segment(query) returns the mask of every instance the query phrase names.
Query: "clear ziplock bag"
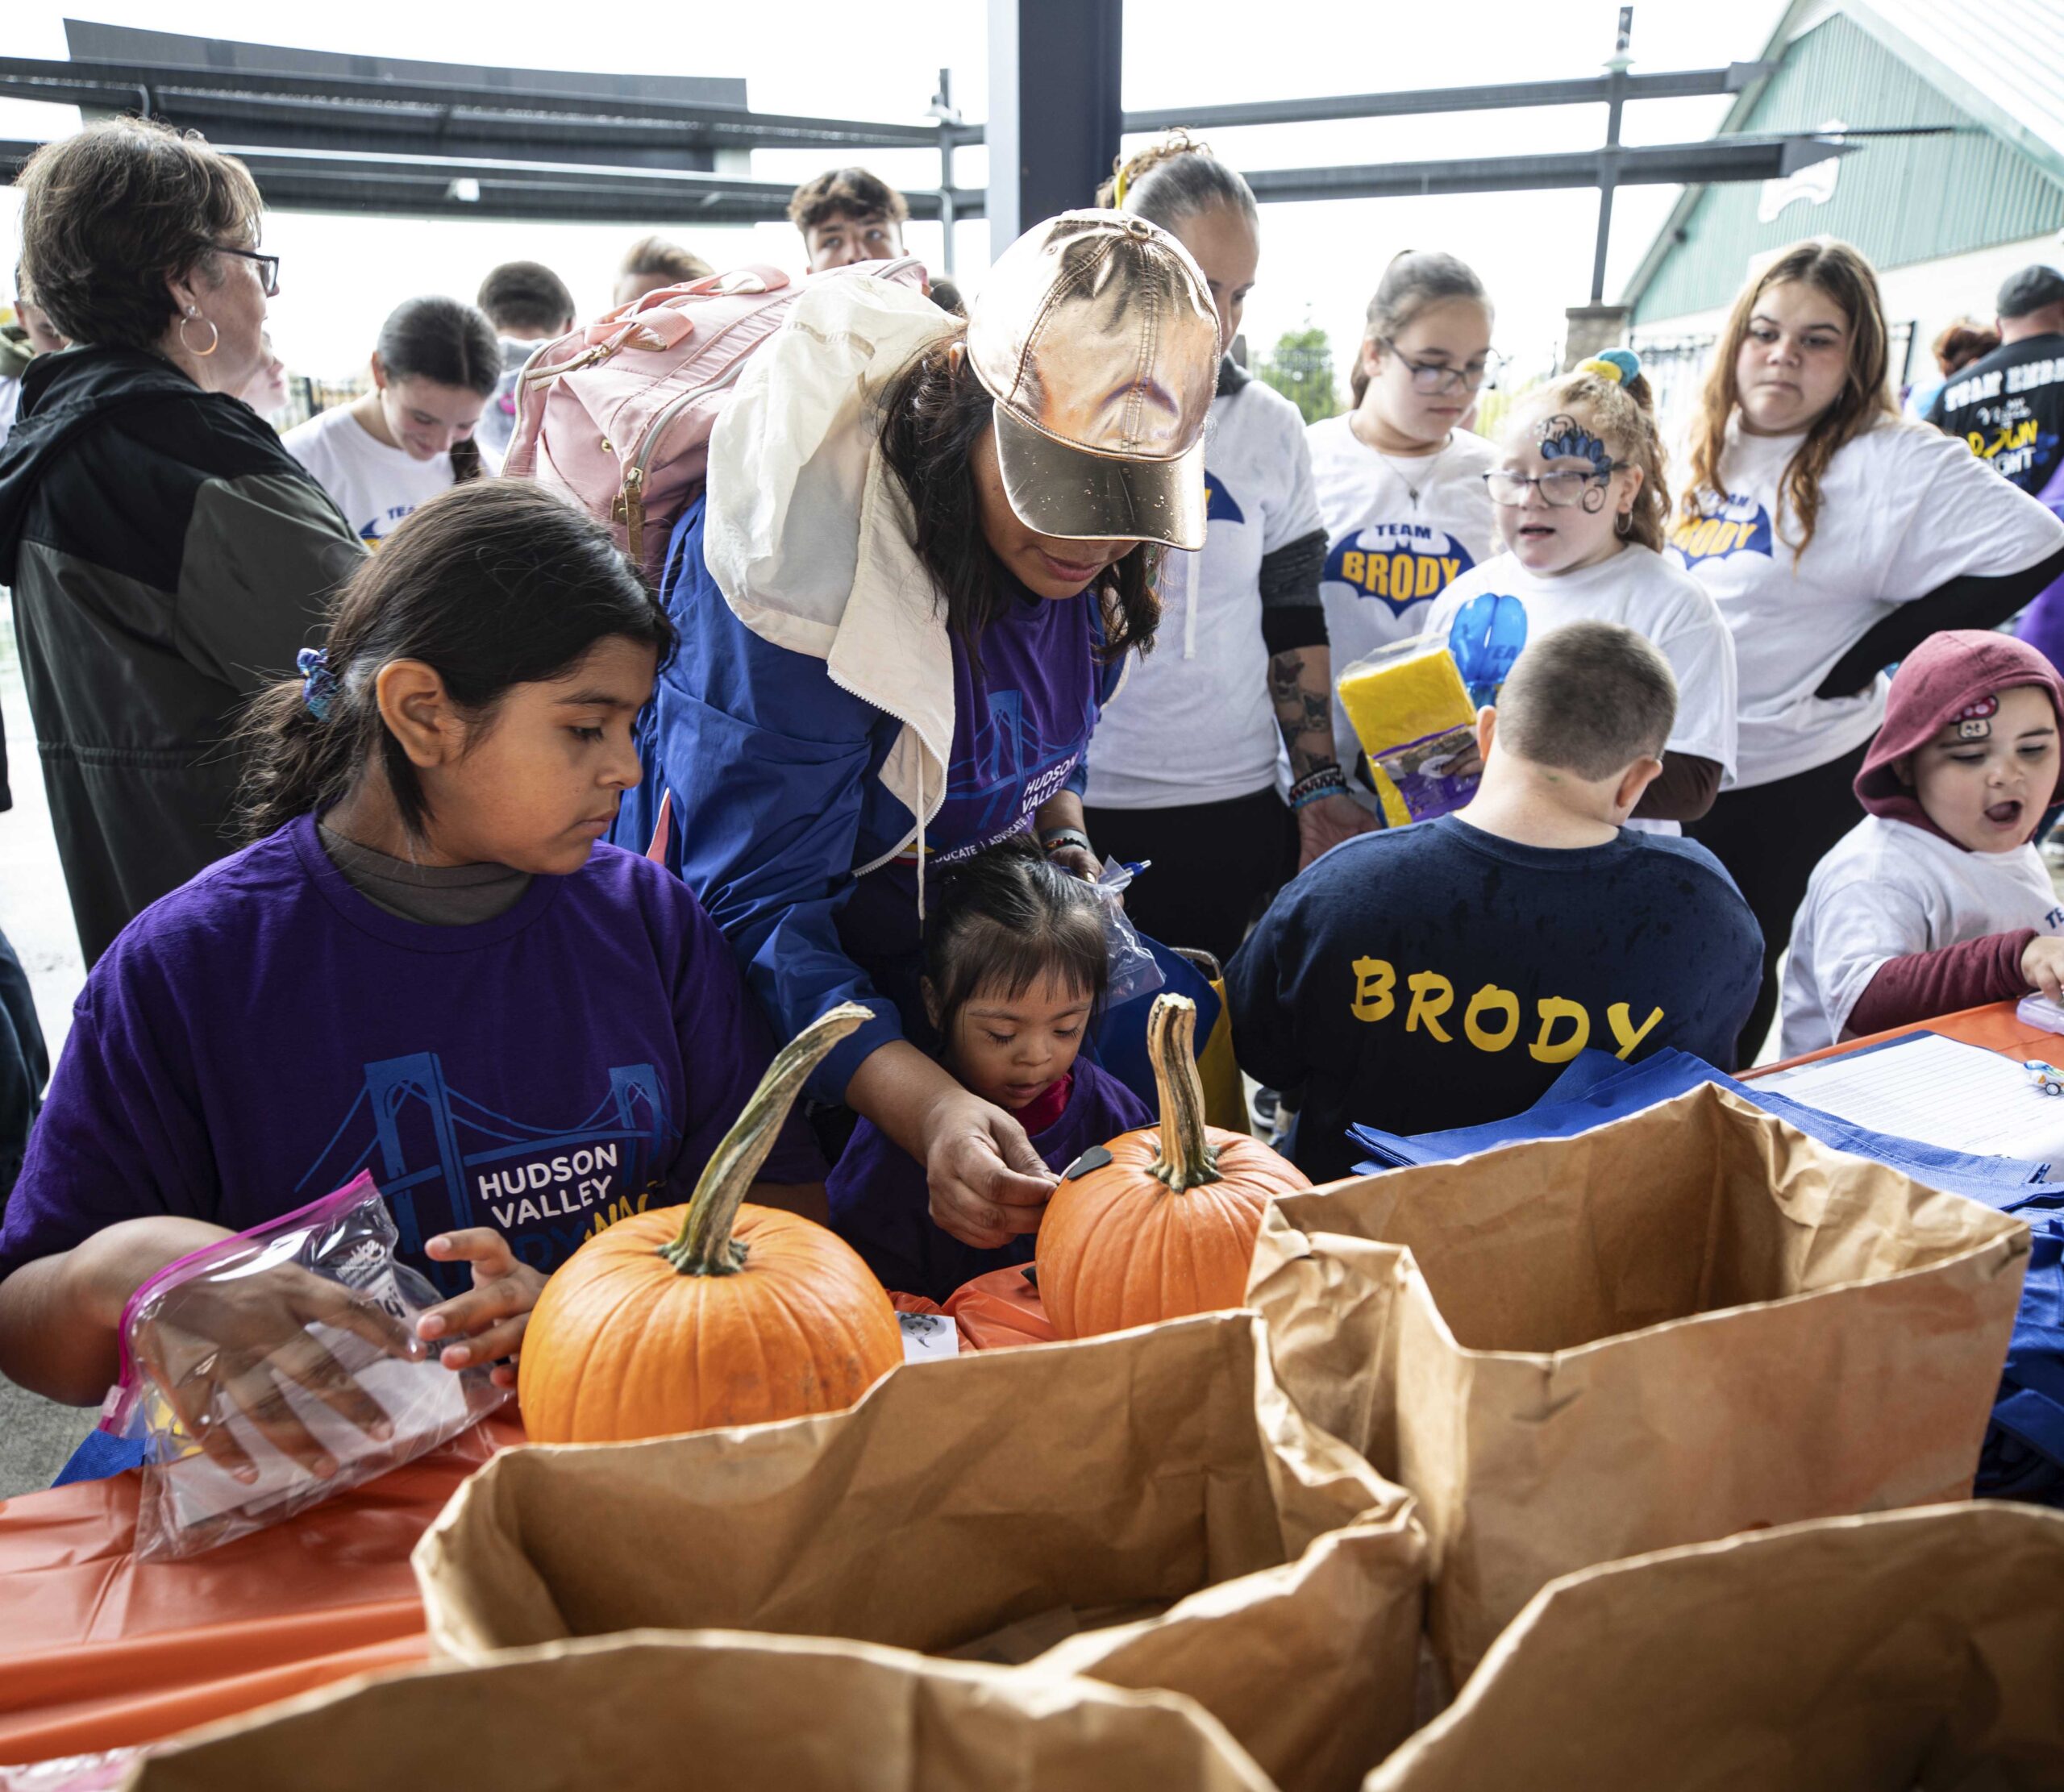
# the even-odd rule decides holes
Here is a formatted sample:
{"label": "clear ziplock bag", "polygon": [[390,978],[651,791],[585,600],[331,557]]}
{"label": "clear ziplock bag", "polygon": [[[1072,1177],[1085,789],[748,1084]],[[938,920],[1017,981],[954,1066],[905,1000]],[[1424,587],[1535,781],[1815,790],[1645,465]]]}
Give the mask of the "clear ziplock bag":
{"label": "clear ziplock bag", "polygon": [[[510,1398],[483,1365],[451,1371],[414,1337],[415,1319],[441,1299],[427,1279],[395,1257],[398,1234],[372,1175],[366,1173],[316,1203],[171,1262],[141,1284],[126,1305],[121,1327],[121,1379],[105,1404],[102,1428],[143,1445],[144,1462],[135,1550],[140,1559],[190,1556],[286,1518],[421,1456],[466,1430]],[[299,1427],[330,1465],[323,1473],[281,1446]],[[200,1437],[223,1434],[245,1459],[235,1470],[202,1449]]]}
{"label": "clear ziplock bag", "polygon": [[1115,1008],[1137,997],[1158,992],[1166,980],[1161,968],[1125,913],[1121,895],[1138,874],[1151,867],[1151,860],[1130,865],[1107,858],[1100,876],[1092,887],[1102,903],[1109,973],[1105,1002],[1107,1008]]}

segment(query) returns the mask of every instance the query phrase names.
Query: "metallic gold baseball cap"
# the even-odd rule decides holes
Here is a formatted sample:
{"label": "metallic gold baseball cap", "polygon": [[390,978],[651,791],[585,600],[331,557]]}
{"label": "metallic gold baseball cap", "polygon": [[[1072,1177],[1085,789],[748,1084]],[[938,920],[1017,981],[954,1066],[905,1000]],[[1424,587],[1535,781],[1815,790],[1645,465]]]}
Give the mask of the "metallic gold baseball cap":
{"label": "metallic gold baseball cap", "polygon": [[1190,550],[1205,543],[1205,430],[1221,357],[1218,320],[1205,279],[1188,252],[1168,233],[1134,214],[1084,209],[1050,218],[1018,238],[993,264],[968,318],[968,350],[975,373],[995,400],[996,442],[1005,490],[1013,512],[1027,527],[1051,537],[1079,539],[1149,539]]}

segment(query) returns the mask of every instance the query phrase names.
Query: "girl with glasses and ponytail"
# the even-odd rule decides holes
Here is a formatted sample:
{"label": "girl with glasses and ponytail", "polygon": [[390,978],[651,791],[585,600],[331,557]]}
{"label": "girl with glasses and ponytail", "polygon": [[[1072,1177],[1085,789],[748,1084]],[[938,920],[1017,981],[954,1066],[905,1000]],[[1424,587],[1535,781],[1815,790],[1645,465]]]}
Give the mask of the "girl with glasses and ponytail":
{"label": "girl with glasses and ponytail", "polygon": [[1681,492],[1669,538],[1672,552],[1714,597],[1736,642],[1740,684],[1737,784],[1688,829],[1725,863],[1762,924],[1766,950],[1762,992],[1742,1037],[1741,1058],[1753,1062],[1770,1028],[1779,993],[1775,970],[1816,863],[1860,818],[1853,782],[1886,709],[1887,669],[1937,630],[1996,627],[2064,572],[2064,524],[1953,438],[1900,418],[1887,382],[1887,327],[1874,270],[1850,245],[1820,238],[1786,251],[1742,289],[1717,347],[1676,485]]}
{"label": "girl with glasses and ponytail", "polygon": [[[1491,344],[1493,308],[1478,276],[1456,256],[1439,252],[1404,250],[1392,258],[1371,297],[1350,381],[1351,410],[1310,425],[1307,435],[1327,542],[1321,588],[1336,671],[1383,647],[1424,631],[1430,604],[1454,580],[1487,560],[1494,551],[1493,511],[1480,476],[1493,463],[1492,445],[1463,426],[1499,367]],[[1380,771],[1367,765],[1355,732],[1336,695],[1331,707],[1336,755],[1359,803],[1375,813]]]}

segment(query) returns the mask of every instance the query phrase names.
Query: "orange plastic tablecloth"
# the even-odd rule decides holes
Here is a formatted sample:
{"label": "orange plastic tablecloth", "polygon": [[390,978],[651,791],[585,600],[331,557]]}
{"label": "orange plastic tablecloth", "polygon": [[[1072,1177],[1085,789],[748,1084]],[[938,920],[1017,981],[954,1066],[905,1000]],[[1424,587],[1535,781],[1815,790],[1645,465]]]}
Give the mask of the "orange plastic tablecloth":
{"label": "orange plastic tablecloth", "polygon": [[422,1610],[408,1558],[415,1543],[460,1485],[495,1449],[523,1441],[519,1423],[497,1416],[469,1437],[289,1520],[186,1561],[138,1563],[131,1551],[140,1477],[134,1472],[0,1501],[0,1763],[27,1762],[142,1744],[359,1673],[421,1660],[427,1653]]}
{"label": "orange plastic tablecloth", "polygon": [[[407,1559],[417,1540],[481,1457],[478,1449],[452,1448],[434,1454],[281,1524],[185,1562],[136,1563],[131,1552],[139,1478],[135,1473],[0,1501],[0,1763],[31,1761],[144,1744],[359,1673],[412,1662],[427,1654],[421,1607]],[[900,1308],[950,1313],[967,1349],[1009,1348],[1055,1341],[1032,1282],[1015,1266],[972,1280],[942,1305],[899,1295]],[[1929,1029],[2019,1058],[2064,1054],[2064,1041],[2020,1023],[2010,1002],[1952,1014],[1929,1024]],[[497,1417],[484,1429],[496,1448],[522,1441],[520,1424]],[[1890,1034],[1837,1046],[1814,1058],[1851,1051]]]}

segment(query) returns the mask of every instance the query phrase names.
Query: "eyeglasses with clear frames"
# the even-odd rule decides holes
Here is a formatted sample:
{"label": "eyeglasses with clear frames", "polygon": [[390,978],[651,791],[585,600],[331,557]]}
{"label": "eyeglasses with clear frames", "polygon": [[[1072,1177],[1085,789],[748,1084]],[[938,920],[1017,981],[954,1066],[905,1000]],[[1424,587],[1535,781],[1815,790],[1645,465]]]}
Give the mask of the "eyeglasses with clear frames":
{"label": "eyeglasses with clear frames", "polygon": [[1502,470],[1492,470],[1482,475],[1492,501],[1502,507],[1516,507],[1524,504],[1529,486],[1538,489],[1543,503],[1551,508],[1572,508],[1582,501],[1586,486],[1596,480],[1604,485],[1612,475],[1631,464],[1612,460],[1594,472],[1557,471],[1538,476],[1524,476]]}
{"label": "eyeglasses with clear frames", "polygon": [[1378,339],[1409,371],[1414,391],[1428,396],[1463,390],[1474,392],[1488,385],[1494,387],[1504,359],[1492,351],[1460,368],[1441,362],[1415,361],[1406,356],[1392,338]]}
{"label": "eyeglasses with clear frames", "polygon": [[264,294],[268,297],[277,296],[280,256],[223,244],[215,243],[210,245],[216,252],[251,260],[255,264]]}

